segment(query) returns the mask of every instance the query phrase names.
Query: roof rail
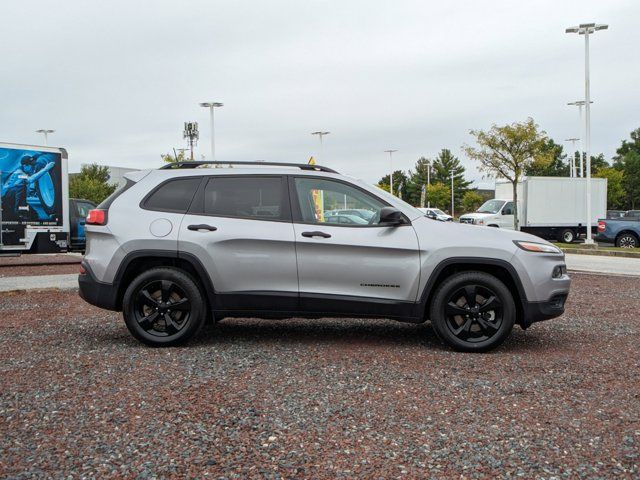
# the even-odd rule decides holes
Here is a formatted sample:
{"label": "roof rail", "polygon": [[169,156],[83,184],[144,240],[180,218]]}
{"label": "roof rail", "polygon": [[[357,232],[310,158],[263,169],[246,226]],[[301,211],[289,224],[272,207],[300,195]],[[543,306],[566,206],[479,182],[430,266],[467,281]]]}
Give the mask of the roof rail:
{"label": "roof rail", "polygon": [[268,166],[276,166],[293,167],[305,170],[318,171],[332,173],[339,173],[330,168],[318,165],[314,165],[301,163],[272,162],[250,161],[184,161],[182,162],[176,162],[168,163],[159,169],[180,169],[195,168],[204,165],[245,165]]}

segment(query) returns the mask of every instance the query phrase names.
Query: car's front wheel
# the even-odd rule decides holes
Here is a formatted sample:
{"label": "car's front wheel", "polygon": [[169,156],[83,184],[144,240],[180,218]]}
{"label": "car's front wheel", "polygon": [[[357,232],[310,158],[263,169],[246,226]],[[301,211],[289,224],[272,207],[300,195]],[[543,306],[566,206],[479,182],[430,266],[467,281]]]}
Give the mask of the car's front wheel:
{"label": "car's front wheel", "polygon": [[430,317],[433,328],[440,339],[455,349],[460,351],[481,352],[490,350],[500,345],[510,333],[515,322],[516,311],[513,296],[505,284],[492,275],[482,272],[471,271],[458,273],[446,279],[436,291],[431,306]]}
{"label": "car's front wheel", "polygon": [[206,305],[194,280],[186,273],[178,269],[162,267],[150,269],[134,279],[127,288],[123,298],[123,314],[126,326],[134,337],[146,344],[154,346],[171,346],[180,344],[185,342],[200,330],[206,318]]}

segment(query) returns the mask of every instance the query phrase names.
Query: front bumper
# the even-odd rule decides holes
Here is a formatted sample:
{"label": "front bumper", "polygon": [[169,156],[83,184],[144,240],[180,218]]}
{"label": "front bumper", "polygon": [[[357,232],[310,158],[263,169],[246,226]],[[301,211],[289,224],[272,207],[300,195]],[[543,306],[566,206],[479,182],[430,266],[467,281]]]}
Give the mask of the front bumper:
{"label": "front bumper", "polygon": [[83,261],[82,266],[86,272],[79,275],[78,279],[79,285],[79,294],[82,299],[91,304],[104,309],[118,311],[122,308],[118,303],[118,284],[105,283],[97,281],[89,266]]}
{"label": "front bumper", "polygon": [[565,305],[569,291],[554,294],[549,300],[541,302],[523,302],[523,316],[521,326],[525,329],[534,323],[558,317],[564,313],[565,309]]}

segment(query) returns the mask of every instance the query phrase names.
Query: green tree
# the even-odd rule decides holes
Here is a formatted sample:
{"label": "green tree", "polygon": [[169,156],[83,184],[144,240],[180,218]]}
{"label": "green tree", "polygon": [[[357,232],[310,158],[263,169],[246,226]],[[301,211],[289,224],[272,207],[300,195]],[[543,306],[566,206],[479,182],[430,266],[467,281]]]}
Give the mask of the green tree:
{"label": "green tree", "polygon": [[614,167],[619,169],[623,169],[624,157],[630,153],[634,152],[640,155],[640,127],[630,133],[631,141],[623,140],[621,146],[616,150],[617,155],[613,157],[614,163]]}
{"label": "green tree", "polygon": [[[409,182],[408,175],[404,172],[400,170],[393,171],[393,193],[395,196],[399,196],[404,199],[405,197],[407,186]],[[388,192],[389,192],[390,176],[386,175],[380,179],[378,183],[379,187]],[[401,195],[398,195],[400,189]]]}
{"label": "green tree", "polygon": [[458,158],[452,154],[450,150],[443,148],[433,161],[433,168],[431,178],[432,183],[442,183],[447,185],[451,184],[452,171],[453,171],[454,195],[456,206],[459,206],[463,195],[472,182],[465,180],[465,168],[460,162]]}
{"label": "green tree", "polygon": [[471,130],[470,134],[476,139],[477,147],[464,145],[463,148],[469,157],[479,162],[479,169],[492,176],[503,177],[512,183],[514,206],[514,228],[518,230],[517,199],[517,185],[525,171],[534,161],[541,165],[552,162],[552,157],[547,147],[548,137],[542,129],[530,118],[525,121],[499,126],[494,124],[488,131],[476,130]]}
{"label": "green tree", "polygon": [[439,183],[432,183],[427,187],[426,192],[426,197],[430,203],[431,207],[439,208],[443,210],[450,211],[451,201],[451,190],[449,185],[437,182]]}
{"label": "green tree", "polygon": [[640,206],[640,153],[630,149],[622,158],[623,174],[622,185],[626,193],[627,200],[626,205],[633,210]]}
{"label": "green tree", "polygon": [[[603,169],[609,168],[611,166],[606,160],[603,153],[598,154],[600,155],[595,156],[591,155],[591,171],[592,175],[595,175]],[[586,163],[585,166],[586,169]]]}
{"label": "green tree", "polygon": [[168,163],[185,162],[191,159],[186,156],[185,150],[181,150],[176,153],[174,149],[174,153],[160,154],[161,158],[164,162]]}
{"label": "green tree", "polygon": [[117,186],[108,183],[110,178],[108,167],[95,164],[83,166],[79,174],[71,176],[69,182],[69,194],[71,198],[77,198],[90,200],[97,204],[101,203],[104,199],[110,195],[116,190]]}
{"label": "green tree", "polygon": [[608,168],[601,168],[598,172],[594,174],[594,177],[607,179],[607,204],[609,209],[625,209],[627,198],[626,192],[623,185],[624,175],[622,171],[609,166]]}
{"label": "green tree", "polygon": [[406,197],[404,200],[413,205],[423,207],[420,203],[423,187],[426,186],[429,179],[428,174],[428,168],[430,167],[431,161],[424,157],[421,157],[416,163],[414,170],[409,171],[409,175],[406,193]]}
{"label": "green tree", "polygon": [[554,177],[569,176],[570,172],[569,164],[566,161],[567,155],[563,153],[563,147],[553,141],[550,137],[544,144],[543,149],[544,155],[536,158],[524,169],[527,176],[550,176]]}
{"label": "green tree", "polygon": [[483,196],[475,190],[469,190],[464,193],[461,202],[462,211],[466,213],[476,211],[482,204],[485,200]]}

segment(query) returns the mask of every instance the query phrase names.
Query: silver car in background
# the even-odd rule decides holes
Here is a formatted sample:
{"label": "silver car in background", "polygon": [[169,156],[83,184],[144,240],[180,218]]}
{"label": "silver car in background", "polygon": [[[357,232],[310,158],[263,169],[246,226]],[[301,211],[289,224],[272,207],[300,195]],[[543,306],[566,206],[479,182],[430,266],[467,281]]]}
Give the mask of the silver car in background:
{"label": "silver car in background", "polygon": [[[255,162],[234,162],[234,168],[204,168],[216,162],[184,162],[159,169],[128,173],[126,185],[89,213],[86,223],[87,247],[79,278],[80,294],[90,304],[122,312],[128,329],[139,341],[156,346],[181,344],[198,332],[207,319],[217,321],[226,317],[305,318],[344,317],[387,318],[416,324],[430,320],[438,337],[456,350],[485,351],[502,344],[516,323],[525,329],[533,323],[562,315],[570,284],[562,252],[549,243],[524,233],[428,220],[422,212],[382,190],[320,166]],[[341,210],[367,211],[359,223],[333,222]]]}

